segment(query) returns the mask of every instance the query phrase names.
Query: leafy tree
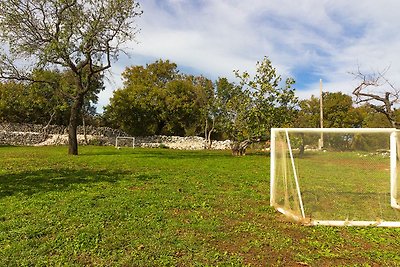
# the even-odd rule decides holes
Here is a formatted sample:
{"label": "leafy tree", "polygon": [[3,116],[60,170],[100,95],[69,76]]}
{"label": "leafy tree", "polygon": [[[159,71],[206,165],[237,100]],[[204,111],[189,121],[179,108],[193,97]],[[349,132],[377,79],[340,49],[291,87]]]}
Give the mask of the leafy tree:
{"label": "leafy tree", "polygon": [[210,149],[212,144],[211,135],[216,132],[216,124],[215,126],[216,121],[215,112],[216,108],[215,95],[215,87],[212,81],[202,76],[193,77],[194,83],[197,89],[197,100],[200,110],[200,116],[199,121],[203,125],[204,133],[204,137],[206,141],[205,145],[205,149]]}
{"label": "leafy tree", "polygon": [[23,113],[27,110],[23,107],[26,105],[26,91],[24,85],[19,83],[11,82],[5,83],[0,83],[0,122],[26,122],[20,118],[25,118],[25,114]]}
{"label": "leafy tree", "polygon": [[[47,83],[35,83],[27,84],[20,82],[11,81],[4,83],[0,83],[0,121],[5,122],[28,123],[33,123],[49,125],[50,123],[60,125],[68,125],[69,111],[70,104],[72,100],[67,97],[72,88],[75,86],[74,81],[70,73],[63,73],[56,71],[51,71],[35,70],[32,75],[33,79],[50,81]],[[90,117],[95,115],[95,108],[93,104],[97,103],[97,97],[96,93],[102,89],[103,85],[102,78],[99,78],[97,82],[92,85],[96,86],[85,100],[84,107]]]}
{"label": "leafy tree", "polygon": [[201,102],[200,98],[202,97],[201,90],[198,89],[190,77],[185,77],[182,79],[170,81],[166,86],[165,110],[166,114],[165,125],[162,133],[188,136],[192,135],[196,135],[199,131],[200,126],[201,112],[200,108]]}
{"label": "leafy tree", "polygon": [[159,60],[153,63],[142,66],[133,66],[126,69],[123,74],[124,82],[124,87],[114,92],[113,96],[110,100],[110,104],[105,109],[104,116],[109,123],[115,127],[120,128],[133,135],[152,135],[156,134],[179,135],[194,135],[202,131],[201,123],[203,111],[202,107],[205,105],[206,91],[211,82],[203,77],[197,77],[180,74],[177,69],[177,65],[168,61]]}
{"label": "leafy tree", "polygon": [[121,129],[133,135],[149,135],[160,134],[165,125],[166,115],[165,111],[166,109],[165,104],[166,93],[165,88],[167,83],[173,80],[178,73],[176,64],[161,60],[151,64],[147,64],[145,67],[141,66],[134,66],[126,68],[122,75],[124,82],[124,87],[113,92],[113,96],[110,100],[110,104],[105,107],[104,117],[113,127]]}
{"label": "leafy tree", "polygon": [[344,94],[341,92],[335,92],[333,93],[327,92],[323,94],[324,123],[324,127],[331,128],[350,128],[361,127],[362,119],[355,108],[353,106],[353,102],[351,96]]}
{"label": "leafy tree", "polygon": [[[46,124],[51,122],[63,125],[67,122],[68,114],[68,103],[61,95],[54,92],[59,91],[53,88],[49,83],[43,83],[23,84],[25,83],[11,81],[1,84],[0,82],[0,121],[6,122]],[[33,75],[37,79],[46,78],[59,88],[62,76],[59,72],[35,71]]]}
{"label": "leafy tree", "polygon": [[257,140],[267,139],[270,128],[283,126],[291,123],[295,114],[295,106],[297,102],[292,86],[295,81],[291,78],[286,79],[283,87],[280,87],[282,79],[277,73],[270,60],[266,56],[261,62],[257,62],[256,68],[256,73],[253,77],[247,72],[240,73],[235,71],[236,76],[240,81],[238,85],[232,85],[223,80],[220,89],[221,108],[224,120],[223,125],[225,131],[233,142],[232,152],[236,155],[243,155],[249,144]]}
{"label": "leafy tree", "polygon": [[299,101],[299,110],[297,114],[296,119],[294,123],[295,126],[301,128],[319,128],[320,126],[320,99],[312,95],[310,99],[307,99]]}
{"label": "leafy tree", "polygon": [[[32,69],[53,70],[58,69],[70,72],[74,81],[74,85],[68,94],[70,101],[69,134],[69,154],[78,155],[77,128],[81,111],[86,99],[97,86],[93,86],[104,71],[111,67],[111,61],[117,58],[123,43],[134,38],[137,32],[134,26],[134,18],[140,15],[139,4],[132,0],[93,0],[89,1],[77,0],[18,0],[12,1],[0,0],[0,41],[2,46],[6,45],[7,50],[0,53],[0,78],[38,82],[32,75]],[[20,61],[33,63],[31,67],[20,63]],[[48,79],[40,81],[49,83]]]}
{"label": "leafy tree", "polygon": [[62,87],[70,88],[67,86],[62,86],[67,83],[65,74],[58,71],[34,70],[32,76],[36,80],[46,80],[46,83],[32,83],[25,86],[27,91],[29,91],[28,100],[31,104],[25,109],[30,111],[28,116],[26,118],[27,122],[49,125],[50,124],[67,125],[69,116],[69,103],[62,93]]}
{"label": "leafy tree", "polygon": [[[333,127],[338,128],[382,127],[392,127],[384,114],[378,112],[369,105],[354,106],[351,96],[338,92],[333,93],[325,92],[323,97],[324,127],[331,128]],[[379,144],[382,146],[383,139],[378,138],[378,136],[369,136],[358,134],[354,136],[350,135],[347,139],[333,135],[329,135],[325,137],[325,143],[329,143],[333,147],[344,150],[353,149],[358,149],[371,150]],[[320,127],[319,116],[319,99],[313,96],[309,99],[300,101],[300,109],[296,121],[296,127]],[[303,135],[300,140],[303,144],[307,141]],[[300,154],[302,154],[304,147],[301,145]]]}
{"label": "leafy tree", "polygon": [[[363,119],[362,123],[362,127],[365,128],[388,128],[392,127],[392,125],[385,115],[382,113],[377,111],[373,108],[367,104],[368,105],[362,105],[358,107],[357,108],[357,109],[360,113]],[[396,110],[395,113],[396,113],[396,117],[400,115],[399,114],[400,110]]]}
{"label": "leafy tree", "polygon": [[[351,96],[344,94],[341,92],[323,92],[323,111],[324,127],[329,128],[356,128],[362,126],[363,118],[363,113],[357,108],[353,106],[353,102]],[[320,128],[320,103],[319,99],[312,95],[311,98],[299,102],[299,111],[295,123],[296,127],[303,127]]]}

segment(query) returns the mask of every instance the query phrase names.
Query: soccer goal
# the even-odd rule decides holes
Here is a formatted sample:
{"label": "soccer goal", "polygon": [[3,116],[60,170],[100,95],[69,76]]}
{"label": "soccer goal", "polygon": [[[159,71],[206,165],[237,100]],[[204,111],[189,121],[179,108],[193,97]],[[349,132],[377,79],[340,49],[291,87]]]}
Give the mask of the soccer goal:
{"label": "soccer goal", "polygon": [[290,219],[307,225],[358,226],[371,226],[400,227],[399,184],[399,144],[400,132],[395,129],[383,128],[323,128],[272,128],[271,133],[271,181],[270,204]]}
{"label": "soccer goal", "polygon": [[115,147],[117,148],[126,147],[130,147],[134,148],[135,146],[135,138],[133,137],[126,137],[118,136],[117,138],[116,136]]}

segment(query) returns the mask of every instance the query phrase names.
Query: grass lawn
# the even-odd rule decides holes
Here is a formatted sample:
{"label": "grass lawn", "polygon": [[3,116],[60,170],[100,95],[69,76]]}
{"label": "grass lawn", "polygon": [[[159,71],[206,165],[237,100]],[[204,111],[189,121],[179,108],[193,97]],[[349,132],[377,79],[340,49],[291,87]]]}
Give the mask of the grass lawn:
{"label": "grass lawn", "polygon": [[400,229],[368,228],[306,227],[291,223],[269,206],[269,156],[260,154],[252,154],[241,157],[231,157],[229,151],[178,151],[162,149],[116,149],[112,147],[89,147],[80,147],[80,155],[76,157],[68,156],[66,147],[0,147],[0,266],[226,266],[400,266]]}
{"label": "grass lawn", "polygon": [[[302,200],[304,204],[305,216],[314,220],[369,221],[373,222],[382,221],[400,221],[400,211],[391,207],[390,188],[390,156],[357,151],[351,152],[328,151],[323,152],[307,151],[302,157],[294,156],[294,163],[301,191]],[[292,163],[290,158],[279,158],[276,163],[276,172],[275,187],[277,192],[275,195],[278,205],[301,217],[299,199],[297,194]]]}

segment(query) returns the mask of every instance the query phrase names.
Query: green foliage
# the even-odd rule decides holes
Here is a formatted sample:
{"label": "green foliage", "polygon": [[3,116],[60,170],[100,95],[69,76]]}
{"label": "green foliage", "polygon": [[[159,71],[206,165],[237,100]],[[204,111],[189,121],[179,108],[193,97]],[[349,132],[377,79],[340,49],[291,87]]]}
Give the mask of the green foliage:
{"label": "green foliage", "polygon": [[[324,127],[329,128],[353,128],[362,127],[363,119],[363,111],[353,106],[353,102],[351,96],[338,92],[333,93],[329,92],[323,92],[323,111]],[[320,128],[320,100],[314,96],[310,96],[312,98],[300,101],[299,105],[300,109],[295,123],[297,127],[303,127]]]}
{"label": "green foliage", "polygon": [[360,127],[362,122],[362,117],[361,119],[357,109],[353,107],[353,102],[351,97],[347,95],[340,92],[332,93],[323,93],[324,117],[324,126],[328,128],[347,128]]}
{"label": "green foliage", "polygon": [[[329,92],[323,92],[323,101],[324,127],[329,128],[357,128],[361,127],[366,128],[371,128],[390,127],[392,126],[383,113],[379,113],[368,105],[355,106],[352,100],[351,96],[345,94],[341,92],[337,92],[333,93]],[[299,106],[299,110],[295,122],[295,127],[303,127],[320,128],[320,106],[319,99],[314,96],[310,96],[312,98],[300,101]]]}
{"label": "green foliage", "polygon": [[26,102],[27,98],[27,94],[23,84],[19,84],[14,82],[7,83],[0,83],[0,121],[3,122],[9,121],[12,122],[25,122],[20,119],[26,117],[24,113],[25,113],[25,106],[29,104]]}
{"label": "green foliage", "polygon": [[229,85],[224,81],[220,81],[221,88],[216,90],[220,94],[221,103],[220,107],[224,114],[223,123],[225,131],[233,141],[241,142],[246,140],[251,141],[268,138],[268,133],[272,127],[278,127],[290,124],[295,114],[295,106],[297,102],[292,86],[295,80],[287,78],[282,88],[281,85],[282,78],[277,73],[270,60],[266,56],[263,61],[257,63],[256,73],[253,77],[247,72],[240,73],[235,71],[236,76],[241,82],[237,85]]}
{"label": "green foliage", "polygon": [[179,135],[194,135],[202,132],[202,118],[211,82],[207,79],[203,77],[197,77],[180,74],[177,69],[177,65],[168,61],[159,60],[153,63],[144,66],[135,66],[127,68],[123,74],[124,82],[124,87],[114,92],[114,94],[105,110],[104,116],[109,123],[115,127],[120,128],[133,135],[151,135],[156,134]]}
{"label": "green foliage", "polygon": [[262,62],[257,63],[257,74],[252,78],[246,71],[242,74],[235,72],[240,81],[238,85],[231,83],[225,78],[219,78],[214,85],[204,77],[189,76],[178,73],[176,64],[160,60],[145,66],[134,66],[126,69],[123,74],[124,82],[124,87],[114,92],[113,98],[105,109],[104,115],[106,120],[115,127],[123,129],[133,135],[174,134],[172,135],[198,135],[204,131],[205,138],[210,140],[212,134],[239,142],[246,141],[248,144],[255,140],[268,138],[268,133],[271,127],[277,127],[290,124],[294,116],[297,99],[292,88],[294,83],[293,79],[288,78],[281,88],[281,77],[277,75],[269,59],[265,58]]}
{"label": "green foliage", "polygon": [[[9,81],[11,82],[0,83],[0,122],[28,123],[32,123],[45,124],[49,123],[60,125],[67,125],[70,114],[71,102],[70,93],[71,95],[75,84],[70,72],[66,72],[35,70],[32,77],[36,80],[45,80],[46,82],[25,83]],[[93,88],[87,97],[84,103],[84,109],[89,116],[95,115],[95,108],[93,104],[97,103],[97,93],[103,89],[103,84],[102,77],[92,84]]]}
{"label": "green foliage", "polygon": [[[383,113],[377,111],[373,108],[366,104],[367,105],[363,105],[358,108],[363,118],[363,126],[361,127],[370,128],[390,128],[393,126],[392,124]],[[399,116],[399,112],[400,110],[395,110],[394,113],[398,118]]]}
{"label": "green foliage", "polygon": [[298,127],[302,127],[319,128],[320,126],[320,106],[319,99],[312,95],[310,99],[302,100],[299,103],[299,107],[300,109],[297,115],[295,122],[295,126]]}
{"label": "green foliage", "polygon": [[[77,129],[81,111],[88,111],[84,103],[91,100],[93,95],[98,93],[96,84],[105,71],[111,67],[112,60],[116,59],[121,51],[121,44],[133,39],[137,32],[134,23],[134,18],[141,15],[138,2],[131,0],[99,0],[87,1],[79,0],[73,1],[57,0],[53,1],[39,0],[18,0],[14,1],[0,0],[0,44],[8,49],[0,52],[0,79],[19,80],[33,82],[50,82],[46,79],[40,81],[34,77],[34,70],[59,70],[68,74],[73,82],[69,90],[62,90],[68,97],[70,102],[69,123],[69,154],[78,155]],[[31,65],[26,64],[21,67],[17,60],[31,63]]]}

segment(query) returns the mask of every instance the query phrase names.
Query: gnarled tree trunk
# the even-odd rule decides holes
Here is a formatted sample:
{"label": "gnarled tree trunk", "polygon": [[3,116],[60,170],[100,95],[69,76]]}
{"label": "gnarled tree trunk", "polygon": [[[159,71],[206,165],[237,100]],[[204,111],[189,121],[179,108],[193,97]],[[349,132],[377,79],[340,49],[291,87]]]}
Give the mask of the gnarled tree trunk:
{"label": "gnarled tree trunk", "polygon": [[80,94],[75,98],[75,100],[71,107],[71,111],[69,123],[68,128],[68,135],[69,147],[68,154],[73,155],[78,155],[78,145],[77,134],[77,130],[79,119],[79,117],[83,103],[84,95]]}
{"label": "gnarled tree trunk", "polygon": [[249,140],[245,140],[240,142],[238,141],[233,142],[233,144],[231,148],[232,152],[232,155],[237,156],[241,156],[245,155],[245,153],[247,148],[251,143],[251,141]]}

